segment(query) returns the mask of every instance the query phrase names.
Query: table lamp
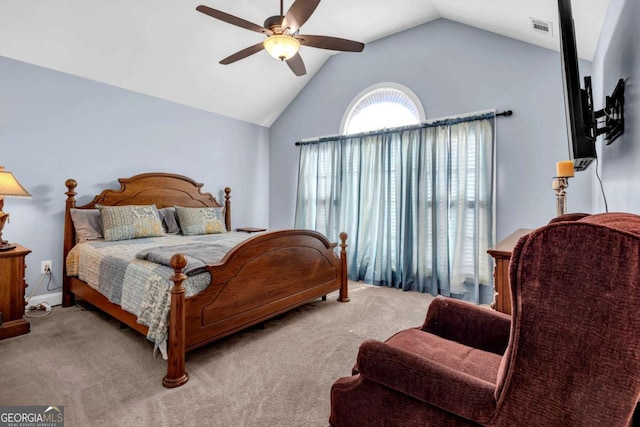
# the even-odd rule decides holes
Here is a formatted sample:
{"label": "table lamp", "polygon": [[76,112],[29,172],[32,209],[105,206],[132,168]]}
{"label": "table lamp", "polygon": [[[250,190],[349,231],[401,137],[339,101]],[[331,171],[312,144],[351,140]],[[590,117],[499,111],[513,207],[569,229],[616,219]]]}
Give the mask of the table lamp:
{"label": "table lamp", "polygon": [[16,179],[11,172],[5,171],[3,166],[0,166],[0,251],[6,251],[15,248],[15,245],[12,245],[2,238],[2,231],[7,220],[8,222],[9,214],[3,211],[4,201],[5,197],[19,197],[30,198],[31,196],[21,185]]}
{"label": "table lamp", "polygon": [[556,194],[556,209],[557,217],[566,214],[566,189],[568,186],[568,178],[574,177],[574,165],[572,160],[565,161],[561,161],[556,163],[556,175],[557,175],[552,183],[552,187]]}

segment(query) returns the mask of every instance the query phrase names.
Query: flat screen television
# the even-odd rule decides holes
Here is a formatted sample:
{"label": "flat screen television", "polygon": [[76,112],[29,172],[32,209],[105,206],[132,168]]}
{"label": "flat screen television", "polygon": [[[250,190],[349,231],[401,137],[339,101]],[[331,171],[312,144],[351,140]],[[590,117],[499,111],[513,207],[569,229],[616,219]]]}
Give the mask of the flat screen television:
{"label": "flat screen television", "polygon": [[595,143],[597,134],[596,123],[593,113],[590,79],[587,80],[585,89],[581,88],[580,78],[571,0],[558,0],[560,35],[560,45],[562,65],[566,119],[568,140],[571,157],[574,162],[574,169],[578,171],[586,169],[596,157],[596,150]]}
{"label": "flat screen television", "polygon": [[620,78],[611,96],[606,96],[604,108],[594,112],[591,79],[588,75],[584,78],[585,88],[581,88],[573,17],[571,0],[558,0],[560,36],[560,41],[567,131],[570,156],[574,163],[574,170],[579,171],[587,169],[597,155],[595,142],[598,136],[605,134],[604,142],[609,145],[624,132],[624,96],[625,82]]}

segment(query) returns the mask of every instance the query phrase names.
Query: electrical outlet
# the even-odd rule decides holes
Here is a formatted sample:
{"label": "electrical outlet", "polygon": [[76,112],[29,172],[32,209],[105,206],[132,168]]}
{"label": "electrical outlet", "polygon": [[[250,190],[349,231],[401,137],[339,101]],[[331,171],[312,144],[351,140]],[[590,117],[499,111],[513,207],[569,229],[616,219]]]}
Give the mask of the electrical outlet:
{"label": "electrical outlet", "polygon": [[41,274],[47,274],[52,272],[52,261],[50,260],[46,260],[48,261],[42,261],[41,264]]}

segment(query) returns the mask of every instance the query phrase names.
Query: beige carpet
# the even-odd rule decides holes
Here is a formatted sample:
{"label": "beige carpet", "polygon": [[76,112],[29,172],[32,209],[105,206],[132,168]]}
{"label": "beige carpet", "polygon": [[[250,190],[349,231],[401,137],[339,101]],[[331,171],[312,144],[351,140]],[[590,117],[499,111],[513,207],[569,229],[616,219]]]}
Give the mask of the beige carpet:
{"label": "beige carpet", "polygon": [[31,320],[31,334],[0,341],[0,405],[64,405],[66,426],[327,426],[330,408],[330,386],[339,377],[348,375],[355,361],[359,344],[366,338],[385,339],[398,330],[421,324],[432,296],[357,283],[350,283],[351,302],[344,304],[336,301],[337,294],[330,295],[327,301],[316,301],[265,323],[264,329],[255,328],[232,336],[187,354],[188,384],[176,389],[164,389],[161,384],[167,362],[152,356],[152,344],[133,330],[119,328],[118,322],[99,312],[84,309],[78,306],[70,308],[55,307],[51,315]]}

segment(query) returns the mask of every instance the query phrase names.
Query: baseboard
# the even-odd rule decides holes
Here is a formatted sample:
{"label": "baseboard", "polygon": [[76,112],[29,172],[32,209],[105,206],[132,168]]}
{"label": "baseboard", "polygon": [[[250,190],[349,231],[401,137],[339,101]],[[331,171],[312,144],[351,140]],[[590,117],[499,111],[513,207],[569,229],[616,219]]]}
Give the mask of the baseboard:
{"label": "baseboard", "polygon": [[41,303],[47,303],[51,307],[63,304],[62,303],[62,291],[41,295],[33,296],[29,301],[28,306],[36,306]]}

